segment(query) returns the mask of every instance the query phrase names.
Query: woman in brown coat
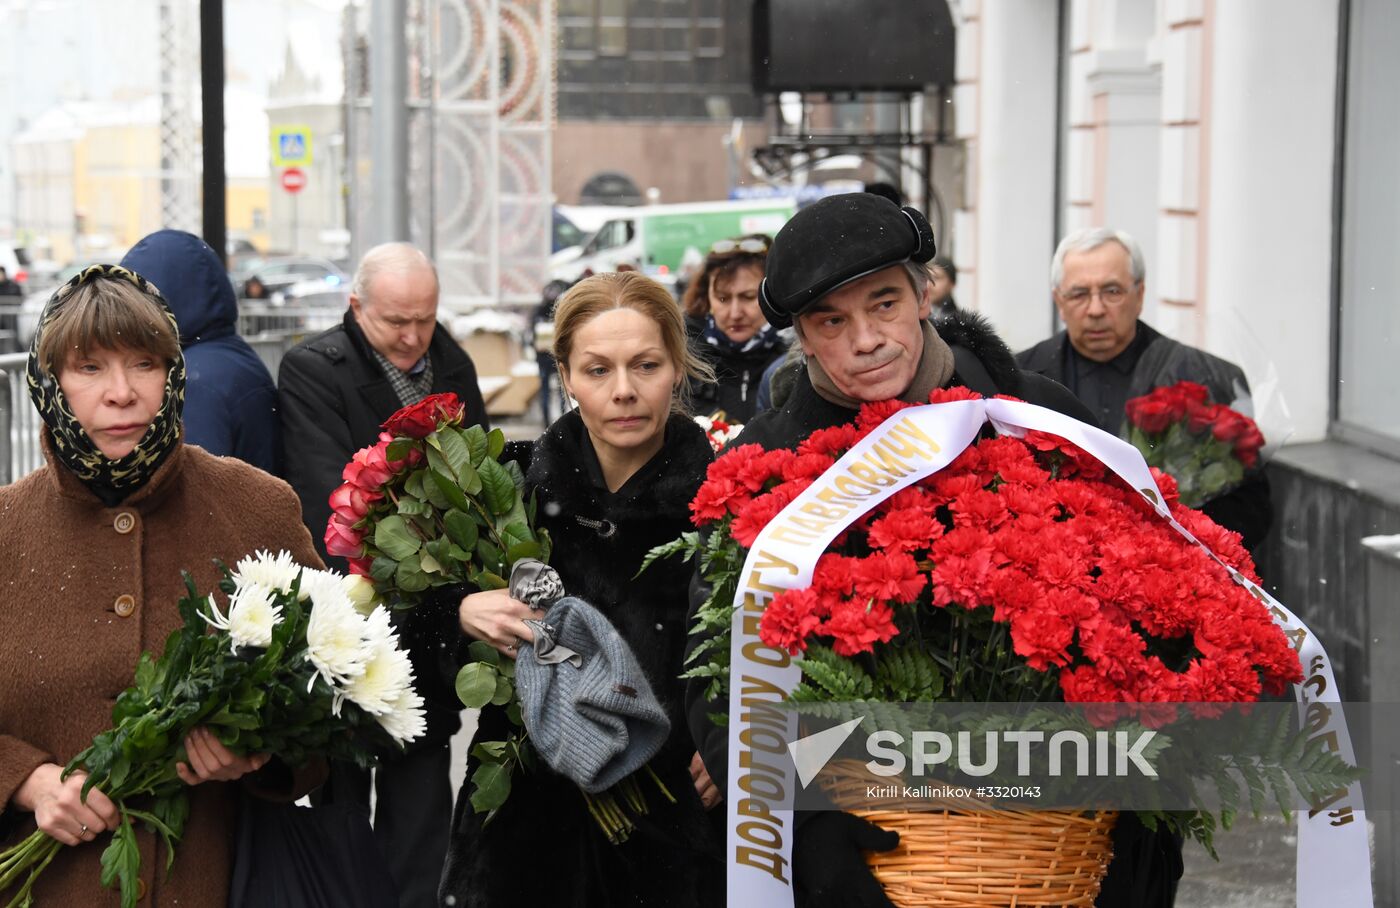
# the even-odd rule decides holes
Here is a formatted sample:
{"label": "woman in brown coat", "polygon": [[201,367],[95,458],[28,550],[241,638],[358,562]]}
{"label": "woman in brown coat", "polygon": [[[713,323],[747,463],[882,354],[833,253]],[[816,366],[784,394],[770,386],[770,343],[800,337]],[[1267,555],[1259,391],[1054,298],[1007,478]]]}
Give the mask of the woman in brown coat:
{"label": "woman in brown coat", "polygon": [[[175,604],[184,592],[181,570],[189,570],[199,590],[214,590],[220,576],[213,559],[230,564],[258,549],[287,550],[303,565],[321,566],[289,486],[235,459],[215,457],[182,441],[181,414],[185,373],[174,320],[155,288],[130,271],[95,265],[60,290],[49,303],[30,350],[30,394],[44,421],[45,468],[0,491],[0,848],[9,848],[37,826],[66,845],[34,889],[36,905],[117,905],[119,894],[100,885],[100,855],[116,822],[116,808],[97,788],[80,800],[81,772],[61,782],[59,768],[110,725],[114,698],[130,684],[141,651],[161,652],[166,636],[182,623]],[[150,905],[223,906],[227,898],[240,787],[263,796],[288,799],[302,792],[306,782],[263,755],[237,756],[201,729],[185,740],[189,761],[176,768],[191,791],[191,812],[174,866],[167,877],[152,834],[137,826],[142,858],[140,892]]]}

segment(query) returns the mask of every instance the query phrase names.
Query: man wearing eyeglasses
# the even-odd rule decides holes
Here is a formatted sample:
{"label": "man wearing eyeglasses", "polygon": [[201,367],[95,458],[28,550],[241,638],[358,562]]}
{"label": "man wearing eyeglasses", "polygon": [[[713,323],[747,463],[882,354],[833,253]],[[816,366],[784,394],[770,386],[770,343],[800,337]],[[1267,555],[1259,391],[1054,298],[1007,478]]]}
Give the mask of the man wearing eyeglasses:
{"label": "man wearing eyeglasses", "polygon": [[[1245,373],[1233,363],[1167,337],[1140,320],[1145,288],[1145,265],[1141,249],[1127,232],[1105,228],[1089,228],[1067,235],[1056,249],[1051,268],[1052,295],[1066,329],[1016,356],[1021,368],[1059,381],[1079,397],[1107,432],[1120,433],[1125,419],[1127,401],[1186,379],[1206,386],[1213,401],[1251,416],[1254,410]],[[1233,491],[1207,503],[1202,509],[1221,525],[1240,533],[1251,549],[1263,539],[1273,519],[1267,480],[1259,473]]]}

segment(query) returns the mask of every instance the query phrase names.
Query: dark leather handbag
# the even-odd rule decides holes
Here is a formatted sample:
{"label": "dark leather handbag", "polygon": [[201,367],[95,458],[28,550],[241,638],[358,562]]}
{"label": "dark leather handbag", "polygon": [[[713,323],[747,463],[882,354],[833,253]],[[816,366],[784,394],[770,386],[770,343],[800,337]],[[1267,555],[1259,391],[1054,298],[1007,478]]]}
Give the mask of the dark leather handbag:
{"label": "dark leather handbag", "polygon": [[344,803],[307,807],[269,802],[245,795],[242,799],[237,843],[229,895],[229,908],[398,908],[397,890],[371,828],[367,811],[362,806]]}

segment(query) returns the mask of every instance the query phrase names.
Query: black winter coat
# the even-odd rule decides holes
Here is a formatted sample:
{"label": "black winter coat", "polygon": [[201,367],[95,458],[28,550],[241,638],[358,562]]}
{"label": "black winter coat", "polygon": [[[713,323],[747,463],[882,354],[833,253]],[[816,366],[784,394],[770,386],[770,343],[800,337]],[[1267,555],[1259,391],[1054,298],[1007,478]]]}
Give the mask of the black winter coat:
{"label": "black winter coat", "polygon": [[[1249,395],[1249,387],[1243,371],[1230,362],[1162,335],[1150,326],[1140,321],[1137,330],[1146,336],[1147,343],[1135,366],[1128,400],[1184,380],[1206,385],[1213,402],[1229,406],[1239,397]],[[1272,523],[1273,514],[1269,484],[1263,470],[1250,474],[1237,488],[1206,503],[1201,510],[1222,526],[1241,534],[1245,546],[1251,550],[1263,541]],[[1066,331],[1060,333],[1018,354],[1017,359],[1023,369],[1065,384],[1071,367],[1070,344]],[[1109,433],[1118,434],[1122,424],[1099,426]]]}
{"label": "black winter coat", "polygon": [[[331,569],[346,571],[345,559],[327,556],[323,539],[330,514],[329,496],[341,483],[342,470],[357,450],[376,443],[382,422],[402,407],[392,385],[370,353],[370,345],[348,309],[342,324],[294,346],[283,358],[279,374],[278,400],[282,432],[284,476],[301,500],[303,519],[322,558]],[[460,728],[461,705],[451,684],[451,658],[444,650],[440,628],[443,617],[433,605],[456,612],[447,600],[432,600],[403,617],[402,640],[408,646],[427,712],[428,730],[413,746],[442,745]],[[466,406],[465,424],[488,424],[473,362],[442,325],[437,325],[429,349],[433,372],[432,393],[454,392]]]}
{"label": "black winter coat", "polygon": [[692,383],[691,394],[694,413],[710,416],[722,412],[727,422],[741,424],[747,423],[757,411],[759,389],[764,372],[772,362],[786,355],[787,343],[780,343],[766,349],[744,352],[723,349],[707,344],[702,337],[695,344],[695,350],[715,369],[716,379],[715,383]]}
{"label": "black winter coat", "polygon": [[[701,906],[715,903],[707,893],[722,893],[723,871],[706,817],[687,770],[694,748],[684,718],[682,673],[690,567],[676,558],[659,561],[637,576],[646,552],[690,529],[689,505],[713,456],[708,441],[692,420],[672,415],[661,452],[614,494],[602,485],[594,453],[577,410],[558,419],[531,448],[525,487],[536,495],[538,521],[552,534],[552,562],[569,594],[583,598],[605,614],[632,648],[673,725],[668,742],[650,764],[678,801],[668,805],[648,779],[641,782],[650,810],[625,844],[609,844],[594,822],[576,785],[541,764],[524,775],[516,775],[509,800],[484,828],[468,800],[473,760],[455,811],[453,834],[439,897],[460,906],[542,905],[552,908],[609,908],[625,906]],[[500,709],[487,708],[481,716],[477,740],[502,739],[510,730]]]}

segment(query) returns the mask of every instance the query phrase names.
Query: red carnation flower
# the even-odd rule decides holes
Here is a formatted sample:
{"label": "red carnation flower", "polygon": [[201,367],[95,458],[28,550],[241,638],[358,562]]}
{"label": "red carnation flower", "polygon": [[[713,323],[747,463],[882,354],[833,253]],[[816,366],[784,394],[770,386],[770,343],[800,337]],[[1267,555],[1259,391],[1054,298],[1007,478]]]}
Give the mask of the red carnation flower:
{"label": "red carnation flower", "polygon": [[759,635],[766,645],[795,654],[805,650],[807,638],[822,625],[822,617],[818,610],[819,596],[812,589],[786,590],[774,597],[765,610],[760,622]]}
{"label": "red carnation flower", "polygon": [[711,478],[702,485],[690,505],[693,524],[697,527],[722,518],[733,509],[737,510],[739,503],[747,499],[747,492],[733,480],[726,478]]}
{"label": "red carnation flower", "polygon": [[862,404],[857,416],[856,424],[863,433],[868,433],[884,422],[887,418],[904,409],[910,408],[911,404],[897,400],[884,401]]}
{"label": "red carnation flower", "polygon": [[776,488],[754,499],[741,507],[730,528],[733,537],[745,548],[750,548],[760,533],[792,500],[797,494],[787,485]]}
{"label": "red carnation flower", "polygon": [[898,634],[898,629],[893,620],[893,612],[889,606],[879,601],[872,602],[868,606],[854,600],[847,600],[832,605],[829,618],[822,624],[822,632],[833,639],[832,648],[837,655],[851,657],[863,652],[872,652],[876,643],[888,642]]}
{"label": "red carnation flower", "polygon": [[927,577],[921,572],[913,558],[905,553],[881,553],[877,552],[858,561],[854,567],[855,590],[857,596],[881,601],[910,602],[916,599],[927,583]]}
{"label": "red carnation flower", "polygon": [[929,396],[929,403],[935,404],[971,400],[981,400],[982,396],[968,388],[961,386],[934,389]]}

